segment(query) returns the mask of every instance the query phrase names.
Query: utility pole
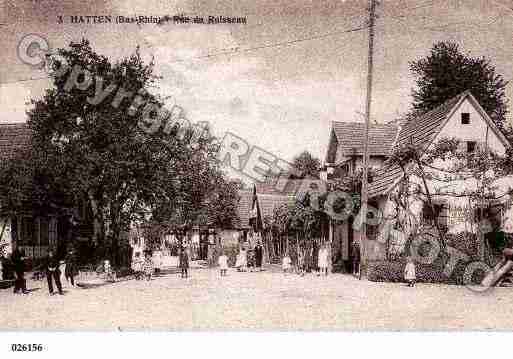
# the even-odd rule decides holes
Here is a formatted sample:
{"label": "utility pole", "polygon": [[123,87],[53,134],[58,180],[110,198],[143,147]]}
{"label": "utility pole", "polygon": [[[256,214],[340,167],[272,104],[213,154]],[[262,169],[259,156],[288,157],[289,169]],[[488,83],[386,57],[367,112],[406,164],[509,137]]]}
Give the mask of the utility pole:
{"label": "utility pole", "polygon": [[361,222],[360,238],[361,263],[363,268],[366,268],[367,260],[367,232],[366,224],[367,220],[368,184],[369,152],[369,132],[371,112],[372,88],[373,62],[374,32],[374,25],[376,1],[374,0],[369,0],[369,41],[368,62],[367,83],[365,117],[364,148],[363,169],[360,218]]}

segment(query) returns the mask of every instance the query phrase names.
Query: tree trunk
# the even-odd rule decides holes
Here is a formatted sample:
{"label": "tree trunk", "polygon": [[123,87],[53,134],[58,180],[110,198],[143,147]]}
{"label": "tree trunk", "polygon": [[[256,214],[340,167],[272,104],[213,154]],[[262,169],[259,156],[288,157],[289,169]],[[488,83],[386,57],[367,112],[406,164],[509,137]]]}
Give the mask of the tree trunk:
{"label": "tree trunk", "polygon": [[103,209],[92,193],[88,194],[91,207],[93,214],[93,240],[99,245],[103,245],[105,236],[105,226],[103,213]]}
{"label": "tree trunk", "polygon": [[[431,211],[433,216],[435,216],[435,212],[431,194],[427,185],[424,170],[419,158],[415,155],[415,159],[419,168],[424,186],[425,188],[426,194]],[[434,223],[440,238],[440,242],[441,248],[445,250],[446,246],[445,245],[445,237],[443,231],[442,231],[438,222],[438,218],[434,218]]]}

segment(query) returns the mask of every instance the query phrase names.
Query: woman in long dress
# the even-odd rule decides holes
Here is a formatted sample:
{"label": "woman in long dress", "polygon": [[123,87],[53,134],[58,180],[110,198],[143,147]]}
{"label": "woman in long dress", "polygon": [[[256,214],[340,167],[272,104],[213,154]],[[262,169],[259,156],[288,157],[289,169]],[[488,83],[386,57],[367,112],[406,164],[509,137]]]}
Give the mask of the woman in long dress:
{"label": "woman in long dress", "polygon": [[240,252],[241,260],[241,270],[244,272],[248,271],[247,270],[248,261],[247,260],[247,252],[245,248],[243,247],[242,247]]}

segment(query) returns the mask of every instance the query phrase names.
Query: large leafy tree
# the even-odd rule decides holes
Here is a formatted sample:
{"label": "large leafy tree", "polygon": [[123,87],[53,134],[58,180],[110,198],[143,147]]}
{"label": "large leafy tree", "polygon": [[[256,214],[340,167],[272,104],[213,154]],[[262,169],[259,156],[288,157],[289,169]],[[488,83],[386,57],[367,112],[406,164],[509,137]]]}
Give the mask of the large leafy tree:
{"label": "large leafy tree", "polygon": [[410,63],[410,69],[416,79],[416,87],[412,91],[413,102],[411,115],[416,115],[427,112],[466,90],[470,90],[500,129],[504,128],[506,115],[508,111],[505,89],[508,82],[500,74],[496,73],[495,67],[491,64],[490,60],[484,57],[473,57],[461,52],[457,44],[450,42],[438,42],[433,46],[429,55],[425,57]]}
{"label": "large leafy tree", "polygon": [[[54,182],[63,184],[76,203],[85,200],[90,204],[94,217],[94,237],[100,248],[108,249],[114,260],[119,244],[120,233],[129,228],[129,224],[135,220],[143,221],[179,218],[183,224],[197,215],[207,195],[219,180],[219,171],[215,156],[217,146],[211,136],[194,136],[193,130],[176,125],[168,126],[165,120],[160,128],[150,133],[140,124],[147,124],[147,114],[144,106],[134,107],[132,98],[124,99],[113,106],[120,88],[126,92],[139,93],[140,102],[162,105],[161,99],[147,91],[157,84],[158,78],[153,72],[153,63],[145,63],[137,50],[133,55],[115,62],[95,52],[87,40],[71,44],[69,48],[57,49],[60,61],[68,64],[70,68],[86,69],[92,78],[90,86],[83,85],[88,81],[83,74],[76,77],[81,86],[69,86],[71,71],[54,77],[53,86],[47,90],[42,99],[33,101],[33,107],[28,113],[30,126],[33,130],[35,152],[43,155]],[[111,87],[118,91],[108,91],[103,101],[92,101],[98,88],[107,89]],[[153,111],[149,117],[156,117]]]}
{"label": "large leafy tree", "polygon": [[293,177],[300,178],[319,178],[320,168],[320,160],[307,151],[303,151],[294,158],[292,164],[295,173]]}

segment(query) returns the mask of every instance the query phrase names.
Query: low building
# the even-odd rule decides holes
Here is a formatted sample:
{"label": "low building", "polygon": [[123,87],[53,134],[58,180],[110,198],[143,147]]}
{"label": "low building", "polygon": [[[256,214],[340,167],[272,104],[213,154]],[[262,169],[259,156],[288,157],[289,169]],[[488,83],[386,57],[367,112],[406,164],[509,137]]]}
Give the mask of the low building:
{"label": "low building", "polygon": [[[0,245],[7,254],[12,252],[14,244],[24,251],[27,256],[36,259],[46,256],[49,249],[56,251],[59,255],[63,256],[68,245],[73,241],[76,246],[80,247],[80,243],[89,241],[92,236],[92,229],[91,214],[86,205],[76,208],[62,208],[48,202],[42,206],[31,203],[27,201],[21,210],[16,213],[0,213]],[[14,124],[0,124],[0,162],[5,163],[9,161],[15,161],[28,153],[30,149],[32,136],[30,128],[24,123],[16,123]]]}

